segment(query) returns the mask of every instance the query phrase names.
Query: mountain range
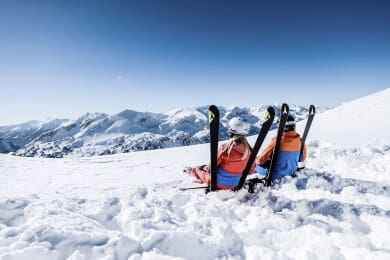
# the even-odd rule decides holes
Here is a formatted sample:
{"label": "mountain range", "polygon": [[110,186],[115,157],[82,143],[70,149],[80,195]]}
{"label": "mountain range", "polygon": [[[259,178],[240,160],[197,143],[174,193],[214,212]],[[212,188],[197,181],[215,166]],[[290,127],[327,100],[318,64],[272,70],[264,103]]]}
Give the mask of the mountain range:
{"label": "mountain range", "polygon": [[[102,113],[87,113],[75,120],[63,119],[57,119],[42,121],[32,121],[17,125],[5,126],[0,127],[0,153],[9,153],[20,156],[58,158],[70,156],[90,156],[123,153],[135,151],[156,149],[205,143],[209,142],[207,106],[194,108],[178,109],[163,113],[140,112],[132,110],[125,110],[113,115]],[[256,135],[261,127],[263,117],[268,105],[261,105],[253,108],[229,107],[231,108],[219,107],[221,115],[220,140],[227,139],[227,124],[230,119],[237,116],[243,117],[251,124],[250,135]],[[297,121],[305,119],[307,115],[307,107],[291,105],[291,109],[295,111],[297,116]],[[280,104],[274,104],[278,116]],[[321,111],[327,108],[317,108]],[[276,126],[276,119],[273,128]]]}

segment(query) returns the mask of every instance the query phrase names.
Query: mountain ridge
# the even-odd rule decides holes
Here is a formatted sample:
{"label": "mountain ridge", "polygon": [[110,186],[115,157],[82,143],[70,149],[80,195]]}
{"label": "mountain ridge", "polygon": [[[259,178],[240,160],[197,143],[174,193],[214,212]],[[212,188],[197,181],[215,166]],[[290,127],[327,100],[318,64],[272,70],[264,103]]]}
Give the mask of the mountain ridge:
{"label": "mountain ridge", "polygon": [[[18,156],[59,158],[70,156],[87,156],[102,155],[163,148],[205,143],[209,141],[208,130],[207,106],[176,109],[163,113],[141,112],[129,109],[124,110],[112,115],[101,113],[85,113],[80,117],[72,120],[58,119],[43,121],[32,121],[17,125],[0,127],[0,138],[2,142],[0,146],[0,153],[11,153]],[[220,140],[227,139],[227,123],[232,117],[240,116],[244,118],[251,124],[250,135],[256,135],[261,127],[262,119],[268,105],[262,105],[251,108],[234,106],[227,108],[220,106],[221,117]],[[296,111],[298,121],[306,118],[307,108],[295,105],[290,106]],[[279,107],[276,103],[274,107],[278,111]],[[327,108],[319,108],[324,111]]]}

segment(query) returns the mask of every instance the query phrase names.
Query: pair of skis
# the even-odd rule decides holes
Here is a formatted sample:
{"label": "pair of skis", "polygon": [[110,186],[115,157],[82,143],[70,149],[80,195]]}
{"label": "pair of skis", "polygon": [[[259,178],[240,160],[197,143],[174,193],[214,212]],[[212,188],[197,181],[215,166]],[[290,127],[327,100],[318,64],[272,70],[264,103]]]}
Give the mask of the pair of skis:
{"label": "pair of skis", "polygon": [[271,186],[272,182],[273,173],[275,168],[275,164],[277,160],[279,152],[279,149],[284,130],[287,120],[289,111],[289,107],[287,104],[283,103],[281,108],[279,120],[279,124],[276,139],[275,146],[274,146],[270,162],[270,165],[267,174],[264,178],[254,178],[247,181],[246,184],[249,193],[254,193],[256,187],[259,182],[265,186]]}
{"label": "pair of skis", "polygon": [[[281,112],[279,122],[278,130],[275,144],[273,152],[271,158],[270,165],[266,177],[261,179],[257,178],[252,179],[247,181],[248,191],[249,193],[253,193],[257,184],[261,183],[265,186],[271,186],[272,184],[273,175],[278,157],[280,145],[284,130],[287,120],[289,112],[289,107],[287,104],[283,104],[281,108]],[[312,123],[315,113],[315,105],[310,105],[309,109],[309,113],[302,138],[301,139],[301,145],[299,157],[299,162],[303,161],[302,157],[306,139]],[[304,169],[304,167],[297,167],[297,171]]]}
{"label": "pair of skis", "polygon": [[[211,191],[217,190],[217,160],[218,144],[219,122],[219,109],[213,105],[209,107],[210,138],[210,152],[211,156],[210,165],[210,175],[211,179],[210,184],[206,192]],[[273,107],[268,107],[263,122],[262,127],[254,145],[247,163],[244,169],[240,179],[238,185],[231,190],[236,191],[241,190],[244,185],[248,174],[260,148],[268,132],[272,125],[275,115],[275,111]]]}

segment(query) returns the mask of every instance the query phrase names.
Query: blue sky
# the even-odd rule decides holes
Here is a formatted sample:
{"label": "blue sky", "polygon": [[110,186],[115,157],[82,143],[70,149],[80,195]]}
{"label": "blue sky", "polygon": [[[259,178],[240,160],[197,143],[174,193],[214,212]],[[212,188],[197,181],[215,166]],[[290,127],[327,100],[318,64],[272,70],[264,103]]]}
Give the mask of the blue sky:
{"label": "blue sky", "polygon": [[390,87],[390,1],[302,1],[298,0],[252,1],[227,0],[223,1],[156,0],[134,1],[76,1],[0,0],[0,88],[1,92],[0,125],[50,117],[73,118],[87,112],[115,113],[125,109],[156,112],[165,112],[173,108],[193,107],[213,104],[227,106],[236,105],[249,107],[277,102],[285,102],[303,105],[313,104],[331,106]]}

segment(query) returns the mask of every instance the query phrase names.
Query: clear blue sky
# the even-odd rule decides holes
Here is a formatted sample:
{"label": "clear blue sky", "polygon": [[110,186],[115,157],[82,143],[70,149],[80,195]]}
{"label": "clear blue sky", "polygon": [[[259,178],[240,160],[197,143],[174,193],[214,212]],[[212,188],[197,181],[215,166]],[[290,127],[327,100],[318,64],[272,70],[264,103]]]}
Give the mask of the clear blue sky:
{"label": "clear blue sky", "polygon": [[238,0],[212,1],[167,0],[113,1],[0,0],[0,125],[50,117],[72,118],[87,112],[115,113],[127,108],[141,111],[164,112],[170,109],[214,104],[227,106],[234,105],[251,107],[261,104],[271,104],[278,101],[303,105],[312,104],[331,106],[390,87],[390,1],[302,1],[298,0],[252,1]]}

